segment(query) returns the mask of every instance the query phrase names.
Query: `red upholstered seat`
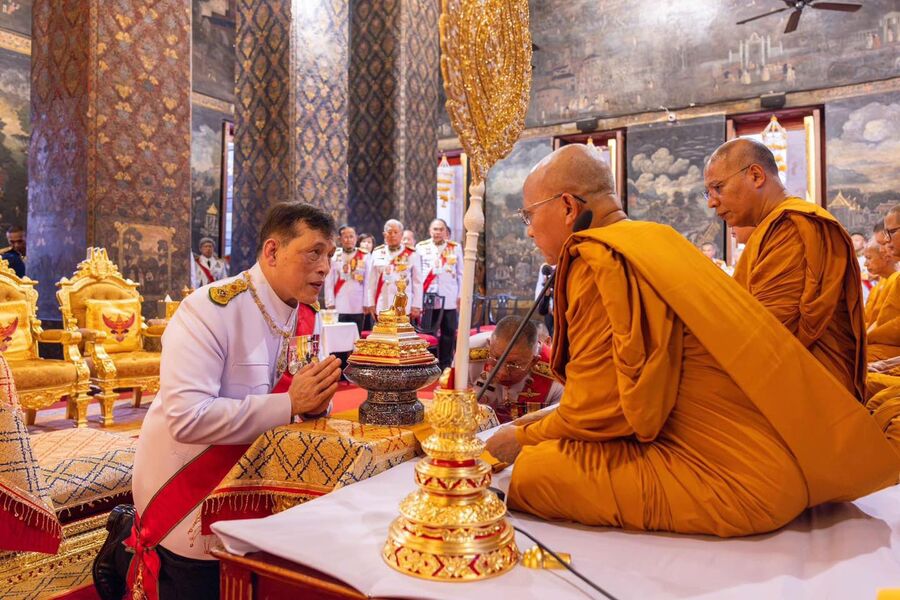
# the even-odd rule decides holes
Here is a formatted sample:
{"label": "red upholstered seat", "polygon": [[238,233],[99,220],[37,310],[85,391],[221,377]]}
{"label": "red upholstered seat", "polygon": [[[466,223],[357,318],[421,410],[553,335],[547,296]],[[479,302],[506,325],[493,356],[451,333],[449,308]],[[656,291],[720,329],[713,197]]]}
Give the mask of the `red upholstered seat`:
{"label": "red upholstered seat", "polygon": [[417,334],[420,339],[424,340],[428,343],[429,347],[433,347],[438,345],[438,338],[432,335],[423,333],[419,333]]}

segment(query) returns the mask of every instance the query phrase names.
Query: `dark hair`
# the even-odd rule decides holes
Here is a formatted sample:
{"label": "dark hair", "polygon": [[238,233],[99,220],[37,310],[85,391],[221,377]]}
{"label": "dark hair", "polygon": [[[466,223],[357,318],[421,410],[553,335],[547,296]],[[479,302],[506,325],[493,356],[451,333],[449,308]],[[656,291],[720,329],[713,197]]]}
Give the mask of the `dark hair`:
{"label": "dark hair", "polygon": [[342,224],[338,229],[338,235],[341,235],[345,229],[353,229],[355,234],[356,231],[354,227],[348,224]]}
{"label": "dark hair", "polygon": [[853,231],[849,234],[852,236],[860,236],[865,238],[866,236],[862,232],[858,231]]}
{"label": "dark hair", "polygon": [[311,205],[299,202],[283,202],[271,206],[266,213],[259,235],[257,253],[261,254],[265,240],[272,238],[281,238],[281,241],[290,241],[297,236],[296,223],[302,223],[312,230],[318,231],[330,239],[334,235],[335,225],[334,219],[327,213],[320,209]]}
{"label": "dark hair", "polygon": [[884,231],[885,228],[883,219],[881,219],[876,222],[873,226],[873,233],[878,233]]}
{"label": "dark hair", "polygon": [[373,235],[368,233],[362,233],[357,236],[357,242],[358,244],[365,240],[366,239],[371,239],[374,241],[375,239]]}
{"label": "dark hair", "polygon": [[7,230],[6,232],[9,233],[25,233],[25,229],[20,225],[10,225]]}
{"label": "dark hair", "polygon": [[437,217],[433,219],[432,219],[431,223],[434,223],[435,221],[439,221],[443,224],[445,228],[449,230],[449,226],[445,220],[441,218]]}
{"label": "dark hair", "polygon": [[[498,340],[502,340],[508,343],[512,336],[523,321],[522,317],[515,315],[509,315],[504,317],[498,322],[494,331],[491,337]],[[534,321],[528,321],[525,326],[522,334],[517,343],[517,348],[526,345],[530,348],[534,348],[537,343],[537,330]]]}

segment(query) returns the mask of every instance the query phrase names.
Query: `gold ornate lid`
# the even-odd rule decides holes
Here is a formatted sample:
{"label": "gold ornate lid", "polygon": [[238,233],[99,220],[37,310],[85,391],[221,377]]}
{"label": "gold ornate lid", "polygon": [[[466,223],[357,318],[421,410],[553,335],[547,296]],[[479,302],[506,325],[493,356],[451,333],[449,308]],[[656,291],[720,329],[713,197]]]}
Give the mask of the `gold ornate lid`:
{"label": "gold ornate lid", "polygon": [[405,281],[401,278],[398,282],[398,291],[392,306],[379,314],[378,320],[371,333],[366,339],[357,340],[354,351],[348,359],[348,363],[362,365],[417,365],[432,364],[438,361],[428,350],[428,343],[420,338],[411,324],[406,309]]}

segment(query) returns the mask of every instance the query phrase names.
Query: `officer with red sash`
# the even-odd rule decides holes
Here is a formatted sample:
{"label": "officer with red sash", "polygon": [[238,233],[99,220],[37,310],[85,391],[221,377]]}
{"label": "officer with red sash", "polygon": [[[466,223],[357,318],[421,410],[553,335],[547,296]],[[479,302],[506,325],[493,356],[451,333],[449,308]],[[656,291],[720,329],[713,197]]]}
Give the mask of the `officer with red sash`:
{"label": "officer with red sash", "polygon": [[[549,366],[550,347],[540,344],[537,335],[537,327],[529,321],[498,374],[480,401],[492,407],[501,423],[505,423],[559,402],[563,392],[563,385],[553,378]],[[470,360],[469,383],[477,392],[483,387],[489,373],[495,366],[498,359],[521,322],[521,316],[507,316],[500,321],[494,331],[480,333],[470,338]]]}
{"label": "officer with red sash", "polygon": [[449,239],[450,232],[446,222],[439,218],[432,221],[429,228],[431,239],[420,242],[416,245],[416,251],[421,255],[424,277],[423,290],[424,294],[433,293],[442,297],[444,310],[440,326],[440,335],[438,347],[439,364],[442,369],[450,366],[453,359],[458,321],[458,303],[463,273],[463,254],[461,245]]}
{"label": "officer with red sash", "polygon": [[407,303],[407,310],[412,320],[417,320],[421,314],[422,302],[422,275],[421,258],[414,248],[402,244],[403,223],[391,218],[384,224],[384,236],[385,244],[375,248],[371,254],[366,281],[365,312],[374,316],[392,306],[397,290],[397,283],[401,278],[406,280],[406,288],[411,301]]}
{"label": "officer with red sash", "polygon": [[365,282],[369,260],[369,254],[366,250],[356,247],[357,237],[355,229],[347,224],[339,228],[341,247],[337,248],[331,262],[331,268],[325,282],[324,296],[326,308],[337,310],[340,322],[354,322],[361,334],[364,320]]}
{"label": "officer with red sash", "polygon": [[261,230],[258,262],[248,271],[196,292],[183,301],[166,329],[162,344],[160,389],[143,423],[134,464],[133,493],[137,515],[124,545],[133,555],[128,571],[129,597],[166,598],[219,598],[218,563],[207,554],[212,537],[199,530],[199,505],[261,433],[294,420],[327,415],[340,376],[339,361],[332,357],[300,367],[290,354],[293,337],[313,334],[317,327],[316,300],[324,284],[334,249],[334,223],[330,216],[315,207],[299,203],[281,203],[270,208]]}

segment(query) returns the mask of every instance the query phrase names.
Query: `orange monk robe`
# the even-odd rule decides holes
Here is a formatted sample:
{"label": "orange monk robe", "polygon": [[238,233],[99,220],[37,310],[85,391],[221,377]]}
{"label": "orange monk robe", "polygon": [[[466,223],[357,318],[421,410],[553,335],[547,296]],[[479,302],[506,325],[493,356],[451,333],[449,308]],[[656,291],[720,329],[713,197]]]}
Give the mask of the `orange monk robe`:
{"label": "orange monk robe", "polygon": [[900,457],[900,383],[882,390],[870,398],[866,406],[871,412],[876,423],[882,430],[885,437]]}
{"label": "orange monk robe", "polygon": [[882,360],[900,355],[900,285],[896,285],[900,272],[895,272],[882,282],[877,285],[873,292],[881,290],[872,307],[871,321],[867,318],[867,362]]}
{"label": "orange monk robe", "polygon": [[734,279],[746,289],[795,335],[804,346],[861,402],[865,399],[866,362],[865,345],[865,321],[859,267],[850,237],[837,220],[822,208],[798,198],[788,198],[763,219],[750,236],[735,270]]}
{"label": "orange monk robe", "polygon": [[896,482],[900,462],[863,406],[836,381],[771,314],[730,279],[718,276],[716,267],[671,228],[651,223],[626,221],[572,235],[561,254],[555,298],[556,322],[552,368],[566,386],[558,408],[537,421],[514,429],[523,449],[516,460],[509,491],[509,506],[550,519],[568,519],[591,525],[735,536],[770,531],[786,524],[808,506],[834,500],[854,498]]}
{"label": "orange monk robe", "polygon": [[864,308],[865,320],[867,329],[874,323],[882,307],[885,298],[884,291],[893,285],[897,278],[900,272],[895,272],[886,278],[880,278],[870,292]]}

